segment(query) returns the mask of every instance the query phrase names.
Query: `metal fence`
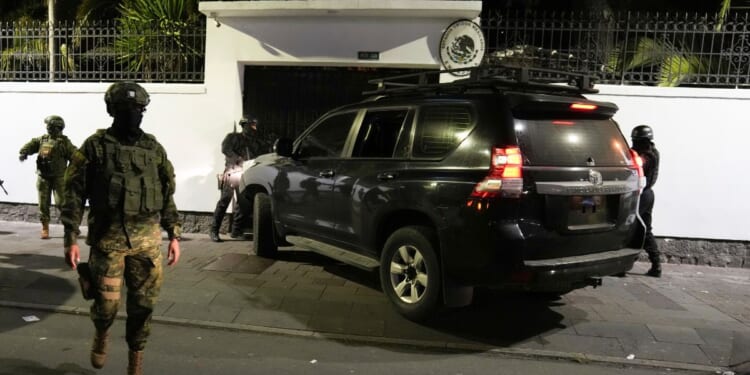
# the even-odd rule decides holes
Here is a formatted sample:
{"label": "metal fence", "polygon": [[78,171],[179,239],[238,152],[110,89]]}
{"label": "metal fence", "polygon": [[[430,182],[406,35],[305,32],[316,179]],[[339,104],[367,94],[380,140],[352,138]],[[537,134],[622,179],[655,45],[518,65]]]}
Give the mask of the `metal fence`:
{"label": "metal fence", "polygon": [[[482,13],[482,25],[487,41],[486,62],[580,71],[596,74],[600,77],[599,83],[634,85],[729,87],[750,87],[750,13],[734,13],[724,20],[708,14],[648,13],[628,12],[607,15],[567,12],[530,13],[522,10],[489,10]],[[162,23],[147,25],[122,24],[112,20],[82,24],[61,22],[54,27],[54,72],[50,73],[48,26],[46,22],[15,23],[0,23],[0,81],[95,81],[134,80],[144,82],[203,82],[205,57],[205,21],[196,24]]]}
{"label": "metal fence", "polygon": [[205,23],[188,24],[177,22],[164,22],[148,24],[123,23],[115,21],[101,21],[83,24],[60,22],[53,28],[54,52],[54,69],[51,73],[49,47],[49,30],[47,22],[0,23],[0,80],[9,81],[98,81],[131,80],[146,82],[204,82],[205,42]]}
{"label": "metal fence", "polygon": [[599,75],[599,83],[630,85],[726,87],[750,87],[750,20],[747,13],[734,13],[722,21],[714,15],[703,14],[651,13],[626,12],[609,15],[578,13],[529,13],[521,11],[490,11],[483,14],[482,25],[487,41],[486,61],[491,62],[588,72]]}

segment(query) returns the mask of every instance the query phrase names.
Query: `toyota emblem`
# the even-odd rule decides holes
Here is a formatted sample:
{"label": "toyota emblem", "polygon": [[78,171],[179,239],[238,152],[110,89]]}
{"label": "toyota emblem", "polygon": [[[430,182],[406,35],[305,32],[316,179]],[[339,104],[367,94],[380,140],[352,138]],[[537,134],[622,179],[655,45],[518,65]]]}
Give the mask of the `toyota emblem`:
{"label": "toyota emblem", "polygon": [[589,170],[589,181],[592,185],[599,186],[603,185],[603,179],[601,173],[597,171],[593,170]]}

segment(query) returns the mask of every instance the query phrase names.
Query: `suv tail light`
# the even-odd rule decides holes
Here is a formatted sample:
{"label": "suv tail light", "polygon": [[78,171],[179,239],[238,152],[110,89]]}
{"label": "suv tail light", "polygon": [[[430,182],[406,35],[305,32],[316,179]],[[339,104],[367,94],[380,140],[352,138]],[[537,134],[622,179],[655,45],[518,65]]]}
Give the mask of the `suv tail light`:
{"label": "suv tail light", "polygon": [[634,149],[630,149],[631,154],[633,163],[633,166],[637,169],[639,180],[639,188],[643,189],[646,185],[645,176],[643,169],[643,160]]}
{"label": "suv tail light", "polygon": [[486,178],[477,184],[470,198],[486,198],[495,197],[499,195],[505,197],[517,197],[521,194],[523,183],[522,172],[523,160],[520,148],[516,147],[509,147],[505,148],[493,147],[491,154],[490,170]]}

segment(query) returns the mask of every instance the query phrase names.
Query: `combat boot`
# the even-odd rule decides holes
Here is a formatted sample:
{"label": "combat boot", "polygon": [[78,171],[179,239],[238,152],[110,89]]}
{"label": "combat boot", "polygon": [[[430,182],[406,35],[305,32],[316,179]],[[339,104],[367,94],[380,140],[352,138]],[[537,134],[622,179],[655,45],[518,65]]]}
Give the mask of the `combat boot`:
{"label": "combat boot", "polygon": [[223,240],[219,237],[219,233],[218,229],[216,229],[212,228],[209,234],[211,241],[216,242],[223,242]]}
{"label": "combat boot", "polygon": [[661,267],[661,261],[660,256],[658,252],[648,248],[646,249],[649,253],[649,259],[651,262],[651,268],[647,271],[646,275],[649,276],[658,278],[661,277],[662,272]]}
{"label": "combat boot", "polygon": [[128,358],[128,364],[127,375],[142,375],[143,373],[142,367],[143,361],[143,351],[136,351],[130,350]]}
{"label": "combat boot", "polygon": [[210,230],[209,235],[211,241],[216,242],[224,242],[219,236],[219,231],[223,222],[224,214],[217,208],[215,212],[214,211],[213,223]]}
{"label": "combat boot", "polygon": [[99,369],[103,368],[106,360],[108,343],[108,332],[96,330],[93,341],[90,358],[91,363],[94,368]]}
{"label": "combat boot", "polygon": [[653,277],[660,278],[662,273],[661,267],[658,263],[656,264],[652,264],[651,268],[647,271],[646,275]]}
{"label": "combat boot", "polygon": [[49,239],[49,224],[47,223],[42,223],[42,228],[40,236],[41,239]]}

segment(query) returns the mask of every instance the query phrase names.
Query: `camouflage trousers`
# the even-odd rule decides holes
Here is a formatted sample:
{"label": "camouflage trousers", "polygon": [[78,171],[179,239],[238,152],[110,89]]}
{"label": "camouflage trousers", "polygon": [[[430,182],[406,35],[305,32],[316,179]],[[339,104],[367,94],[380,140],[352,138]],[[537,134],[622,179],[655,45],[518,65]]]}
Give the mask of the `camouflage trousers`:
{"label": "camouflage trousers", "polygon": [[62,203],[64,185],[63,176],[46,178],[39,176],[37,180],[38,202],[40,214],[40,221],[43,223],[50,223],[50,210],[52,194],[54,191],[54,201],[56,206],[60,207]]}
{"label": "camouflage trousers", "polygon": [[97,330],[106,331],[112,325],[118,310],[121,294],[121,286],[124,278],[127,289],[126,309],[127,313],[126,328],[126,340],[130,349],[136,351],[143,350],[150,334],[150,323],[154,307],[157,301],[161,286],[163,281],[162,258],[160,246],[142,249],[114,250],[108,250],[92,247],[89,262],[92,280],[97,290],[96,296],[91,307],[91,318]]}

